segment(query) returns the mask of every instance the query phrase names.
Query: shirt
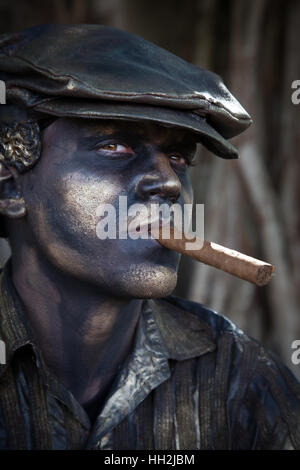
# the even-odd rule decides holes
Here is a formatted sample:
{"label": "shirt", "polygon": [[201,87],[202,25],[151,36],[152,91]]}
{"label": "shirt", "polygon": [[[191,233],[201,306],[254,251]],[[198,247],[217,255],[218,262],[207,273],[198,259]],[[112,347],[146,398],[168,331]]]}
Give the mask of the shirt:
{"label": "shirt", "polygon": [[249,337],[223,316],[199,304],[172,296],[144,300],[132,351],[122,367],[93,425],[83,407],[47,367],[33,339],[23,306],[12,283],[8,263],[0,277],[0,339],[6,344],[6,363],[0,365],[0,449],[104,449],[111,450],[160,449],[278,449],[290,447],[300,450],[300,385],[286,366],[282,364],[276,355],[268,351],[257,341]]}

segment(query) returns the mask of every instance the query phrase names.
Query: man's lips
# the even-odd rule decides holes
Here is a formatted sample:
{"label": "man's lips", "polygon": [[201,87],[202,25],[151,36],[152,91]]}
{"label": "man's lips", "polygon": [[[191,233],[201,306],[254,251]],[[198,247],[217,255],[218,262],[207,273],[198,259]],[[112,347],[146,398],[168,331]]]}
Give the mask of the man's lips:
{"label": "man's lips", "polygon": [[165,221],[160,219],[160,220],[155,221],[155,223],[148,223],[150,222],[141,225],[137,225],[136,232],[148,232],[148,234],[153,235],[154,235],[163,229],[163,227],[173,227],[173,223],[169,221],[171,220]]}
{"label": "man's lips", "polygon": [[152,232],[155,233],[155,231],[161,230],[164,226],[168,225],[173,226],[172,220],[171,222],[170,219],[166,220],[159,218],[161,219],[156,219],[151,221],[147,220],[138,224],[133,228],[130,229],[129,226],[127,226],[119,232],[123,235],[127,233],[129,237],[132,234],[137,234],[137,233],[141,235],[142,233],[147,234],[145,233],[151,234]]}

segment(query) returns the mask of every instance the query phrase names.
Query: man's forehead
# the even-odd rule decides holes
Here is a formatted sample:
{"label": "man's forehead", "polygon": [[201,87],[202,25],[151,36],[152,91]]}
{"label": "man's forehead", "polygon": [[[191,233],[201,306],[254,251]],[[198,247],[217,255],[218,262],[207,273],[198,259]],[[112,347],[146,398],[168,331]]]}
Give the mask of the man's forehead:
{"label": "man's forehead", "polygon": [[126,133],[134,135],[142,139],[154,141],[167,141],[169,140],[173,142],[186,140],[188,142],[196,142],[196,137],[193,132],[173,126],[164,126],[160,124],[145,121],[137,122],[139,121],[119,120],[98,120],[85,121],[84,123],[78,123],[82,128],[84,134],[95,135],[100,134],[111,135],[121,133]]}

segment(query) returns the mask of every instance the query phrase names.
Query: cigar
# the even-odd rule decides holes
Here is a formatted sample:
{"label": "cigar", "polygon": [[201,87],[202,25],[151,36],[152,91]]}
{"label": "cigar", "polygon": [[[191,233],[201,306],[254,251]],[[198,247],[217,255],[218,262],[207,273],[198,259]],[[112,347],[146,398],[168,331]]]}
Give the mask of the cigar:
{"label": "cigar", "polygon": [[[212,242],[206,241],[201,241],[195,237],[191,238],[187,238],[184,233],[176,231],[170,227],[170,238],[163,237],[163,233],[160,229],[154,236],[161,245],[169,249],[177,251],[205,264],[209,265],[226,272],[232,275],[260,286],[265,286],[270,280],[275,267],[270,264],[265,262]],[[186,249],[186,243],[195,243],[202,248],[190,249]]]}

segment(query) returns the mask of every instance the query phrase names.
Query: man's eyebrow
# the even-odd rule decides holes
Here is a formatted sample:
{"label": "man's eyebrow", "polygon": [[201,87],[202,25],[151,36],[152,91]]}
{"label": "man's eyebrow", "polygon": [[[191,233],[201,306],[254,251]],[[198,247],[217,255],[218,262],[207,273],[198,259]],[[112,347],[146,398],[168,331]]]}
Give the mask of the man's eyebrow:
{"label": "man's eyebrow", "polygon": [[171,152],[172,151],[178,151],[186,155],[191,155],[192,157],[195,153],[197,149],[197,144],[198,143],[189,141],[190,142],[184,141],[175,141],[177,142],[172,142],[163,144],[161,147],[167,153]]}
{"label": "man's eyebrow", "polygon": [[108,130],[106,131],[100,130],[98,131],[94,131],[89,135],[84,136],[79,139],[80,146],[91,147],[99,142],[103,140],[114,139],[125,140],[130,143],[131,142],[136,142],[141,139],[137,136],[133,136],[131,132],[116,130]]}
{"label": "man's eyebrow", "polygon": [[[131,145],[137,145],[143,142],[152,142],[156,139],[151,139],[151,136],[148,137],[146,133],[142,132],[134,132],[126,130],[114,129],[109,129],[105,130],[95,130],[89,135],[84,136],[79,139],[80,146],[88,147],[91,148],[98,143],[104,140],[113,139],[117,139],[128,143]],[[178,138],[175,139],[170,136],[167,141],[156,144],[158,148],[162,149],[166,152],[175,151],[175,150],[180,151],[186,153],[194,153],[196,149],[196,141],[188,139],[186,137],[182,139]]]}

